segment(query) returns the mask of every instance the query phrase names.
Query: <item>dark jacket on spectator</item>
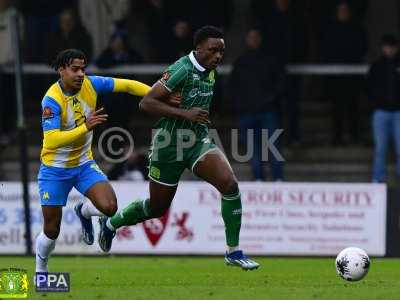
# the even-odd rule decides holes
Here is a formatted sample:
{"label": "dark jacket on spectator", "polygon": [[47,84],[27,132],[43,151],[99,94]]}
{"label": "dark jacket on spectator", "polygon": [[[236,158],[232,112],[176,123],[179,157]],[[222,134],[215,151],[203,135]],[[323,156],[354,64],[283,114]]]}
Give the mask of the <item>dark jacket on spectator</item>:
{"label": "dark jacket on spectator", "polygon": [[77,27],[66,36],[62,34],[59,30],[51,34],[48,40],[48,57],[52,59],[61,51],[66,49],[73,48],[79,49],[83,51],[86,55],[87,59],[90,61],[92,57],[93,51],[92,41],[91,37],[83,26]]}
{"label": "dark jacket on spectator", "polygon": [[306,54],[306,39],[304,23],[290,12],[285,12],[273,11],[270,17],[263,20],[262,30],[265,42],[265,52],[279,59],[283,64],[290,63],[294,63],[304,61]]}
{"label": "dark jacket on spectator", "polygon": [[172,36],[168,41],[168,46],[164,50],[161,55],[162,55],[162,62],[169,63],[175,61],[181,57],[188,54],[193,48],[193,44],[192,39],[193,39],[190,35],[188,38],[180,39],[176,37]]}
{"label": "dark jacket on spectator", "polygon": [[106,48],[108,49],[104,50],[96,61],[96,65],[101,68],[106,68],[116,66],[123,64],[136,64],[143,63],[143,59],[142,57],[139,53],[132,49],[128,49],[127,51],[120,54],[115,54],[112,50],[111,48]]}
{"label": "dark jacket on spectator", "polygon": [[324,63],[358,63],[362,62],[367,51],[367,42],[366,33],[363,27],[355,23],[349,22],[344,23],[336,22],[332,22],[324,34],[322,45],[322,57]]}
{"label": "dark jacket on spectator", "polygon": [[368,96],[375,104],[375,108],[393,111],[396,110],[400,110],[400,74],[399,72],[400,62],[399,58],[389,59],[383,57],[371,65],[368,75],[367,84],[368,82]]}
{"label": "dark jacket on spectator", "polygon": [[283,92],[285,81],[285,74],[283,66],[277,62],[277,59],[265,56],[261,50],[249,50],[244,54],[234,63],[233,70],[230,77],[230,86],[229,93],[234,102],[235,110],[243,114],[250,114],[267,112],[272,111],[280,111],[281,102],[281,97]]}

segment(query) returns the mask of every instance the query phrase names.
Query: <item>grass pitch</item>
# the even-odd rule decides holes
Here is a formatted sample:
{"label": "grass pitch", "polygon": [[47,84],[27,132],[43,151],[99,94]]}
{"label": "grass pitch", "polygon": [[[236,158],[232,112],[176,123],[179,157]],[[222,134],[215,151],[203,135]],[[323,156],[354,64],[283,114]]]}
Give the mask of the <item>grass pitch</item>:
{"label": "grass pitch", "polygon": [[[347,282],[339,278],[335,271],[333,258],[255,258],[262,265],[258,270],[245,272],[238,268],[224,266],[223,257],[128,257],[124,256],[94,257],[69,257],[55,256],[50,258],[50,272],[70,272],[72,290],[68,293],[54,293],[40,294],[35,292],[32,280],[30,284],[29,299],[115,299],[119,300],[160,299],[188,299],[230,299],[297,299],[344,299],[348,300],[363,299],[400,299],[400,259],[372,259],[370,271],[365,279],[355,283]],[[33,279],[34,257],[2,256],[0,260],[0,268],[16,267],[28,269],[29,279]]]}

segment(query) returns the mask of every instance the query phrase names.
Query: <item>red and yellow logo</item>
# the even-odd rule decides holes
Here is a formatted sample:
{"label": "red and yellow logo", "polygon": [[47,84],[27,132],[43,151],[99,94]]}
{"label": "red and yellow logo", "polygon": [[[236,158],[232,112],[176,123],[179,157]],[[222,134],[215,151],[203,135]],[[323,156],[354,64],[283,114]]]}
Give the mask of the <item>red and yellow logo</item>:
{"label": "red and yellow logo", "polygon": [[54,115],[50,107],[44,107],[42,115],[44,119],[52,118]]}

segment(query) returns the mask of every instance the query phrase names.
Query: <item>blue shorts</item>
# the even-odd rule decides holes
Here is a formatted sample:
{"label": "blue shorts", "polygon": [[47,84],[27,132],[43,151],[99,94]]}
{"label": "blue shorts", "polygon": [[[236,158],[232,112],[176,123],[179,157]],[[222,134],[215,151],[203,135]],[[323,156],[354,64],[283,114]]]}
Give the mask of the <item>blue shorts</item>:
{"label": "blue shorts", "polygon": [[94,161],[90,161],[82,165],[74,168],[64,168],[47,166],[43,164],[41,164],[38,176],[38,182],[41,205],[48,206],[65,206],[67,201],[68,195],[72,188],[75,187],[81,194],[85,195],[86,191],[97,182],[108,181],[106,176]]}

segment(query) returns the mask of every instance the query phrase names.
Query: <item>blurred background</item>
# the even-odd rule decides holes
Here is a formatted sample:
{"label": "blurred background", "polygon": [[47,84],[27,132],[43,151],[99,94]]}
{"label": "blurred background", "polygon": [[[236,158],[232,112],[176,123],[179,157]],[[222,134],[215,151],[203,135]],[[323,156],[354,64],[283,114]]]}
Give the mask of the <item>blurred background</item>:
{"label": "blurred background", "polygon": [[[400,2],[396,0],[205,0],[201,1],[167,0],[57,0],[0,0],[0,201],[0,221],[9,239],[0,252],[31,253],[31,246],[28,241],[25,252],[23,238],[30,235],[29,217],[33,225],[32,238],[38,233],[42,222],[35,182],[40,163],[39,157],[42,141],[41,116],[41,100],[51,84],[58,80],[58,75],[49,67],[58,52],[67,48],[78,48],[85,52],[89,60],[88,74],[135,79],[153,85],[168,65],[191,51],[193,34],[199,28],[207,24],[221,28],[225,34],[226,52],[223,63],[218,69],[211,116],[211,127],[217,130],[223,147],[244,190],[243,201],[252,215],[246,222],[266,225],[265,230],[246,228],[243,234],[255,235],[244,247],[257,254],[274,253],[284,255],[292,253],[304,255],[332,255],[345,246],[356,244],[376,255],[400,256],[399,227],[400,129],[400,84],[398,52]],[[151,130],[157,119],[138,110],[139,98],[125,95],[106,95],[99,99],[99,106],[104,106],[109,116],[108,123],[95,131],[94,155],[102,169],[113,183],[122,200],[120,208],[133,196],[145,197],[147,190],[147,153],[151,139]],[[210,240],[204,235],[204,249],[194,245],[199,232],[213,232],[214,224],[222,232],[217,196],[210,187],[197,185],[196,179],[190,172],[186,172],[171,214],[177,221],[169,225],[169,237],[164,239],[159,248],[147,241],[145,233],[134,239],[126,228],[117,240],[116,253],[174,253],[180,249],[185,253],[217,253],[221,239]],[[250,162],[241,163],[232,158],[238,138],[232,138],[231,129],[253,129],[256,142],[262,128],[280,128],[284,129],[276,145],[286,161],[262,163],[256,153]],[[135,150],[126,161],[115,163],[106,160],[99,151],[97,141],[103,131],[114,126],[127,130],[135,140]],[[65,228],[60,239],[66,241],[59,253],[92,253],[81,244],[79,221],[70,206],[64,210]],[[15,62],[18,57],[23,58],[22,96],[24,124],[18,116],[18,99]],[[295,203],[304,223],[301,227],[293,214],[273,218],[268,209],[275,212],[278,202],[286,209],[293,209]],[[200,203],[204,203],[204,215],[198,209],[191,217],[187,227],[175,225]],[[13,42],[13,28],[19,28],[21,39],[21,55],[17,57]],[[27,196],[28,186],[24,185],[24,211],[21,204],[21,182],[31,181],[31,200]],[[239,153],[246,153],[245,138],[239,137]],[[11,17],[17,12],[20,16],[16,26],[12,26]],[[202,231],[204,219],[211,220],[207,230]],[[77,201],[82,197],[73,192],[70,200]],[[297,235],[308,239],[291,239],[298,229]],[[127,148],[127,144],[121,143],[117,147]],[[30,218],[28,214],[30,201],[32,209]],[[314,228],[319,229],[316,242]],[[309,227],[311,221],[316,222],[316,227]],[[285,234],[276,236],[279,228]],[[285,184],[264,184],[277,181]],[[178,236],[172,235],[179,226]],[[188,241],[187,248],[180,246]]]}
{"label": "blurred background", "polygon": [[[397,149],[389,142],[391,137],[400,137],[400,121],[373,129],[373,115],[378,109],[389,113],[400,111],[400,95],[397,72],[397,58],[382,58],[386,45],[393,50],[393,57],[397,57],[397,36],[399,29],[400,3],[395,0],[351,0],[347,1],[327,0],[225,0],[213,1],[151,0],[53,1],[49,0],[25,1],[0,0],[0,161],[0,181],[19,181],[20,177],[17,130],[15,83],[13,68],[15,53],[11,46],[11,27],[8,16],[17,10],[21,15],[20,22],[24,68],[23,83],[23,95],[30,180],[35,180],[40,161],[39,156],[42,139],[40,111],[40,102],[47,89],[59,77],[47,66],[61,49],[78,48],[84,51],[90,60],[89,73],[136,79],[151,85],[157,80],[165,66],[191,51],[193,34],[201,25],[210,24],[220,27],[225,32],[226,54],[223,65],[219,70],[212,114],[212,127],[217,129],[228,157],[231,149],[230,128],[243,128],[243,121],[256,119],[260,112],[271,117],[284,132],[279,139],[282,154],[286,161],[279,167],[257,162],[242,163],[232,162],[239,180],[345,182],[386,182],[391,186],[398,186],[399,162],[396,173],[396,157],[400,158],[400,140]],[[108,127],[119,126],[129,131],[135,139],[136,152],[126,163],[116,165],[108,163],[97,155],[99,163],[112,179],[146,180],[146,155],[155,119],[138,111],[138,99],[122,95],[110,95],[100,99],[110,116]],[[375,62],[386,64],[368,76],[369,65]],[[383,149],[379,149],[374,141],[386,136]],[[261,62],[265,62],[265,68],[253,68]],[[194,180],[191,174],[185,173],[184,179]],[[260,94],[269,96],[263,99]]]}

